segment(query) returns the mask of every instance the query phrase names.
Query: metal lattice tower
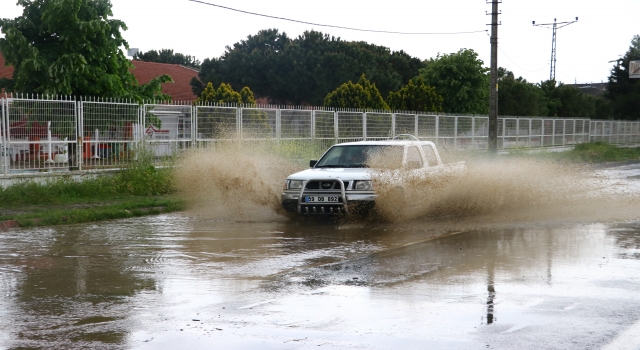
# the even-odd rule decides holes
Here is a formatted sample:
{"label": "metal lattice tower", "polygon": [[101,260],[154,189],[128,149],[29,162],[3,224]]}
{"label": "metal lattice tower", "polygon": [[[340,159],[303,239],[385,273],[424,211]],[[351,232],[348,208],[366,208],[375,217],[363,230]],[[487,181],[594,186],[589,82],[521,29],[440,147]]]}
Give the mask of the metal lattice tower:
{"label": "metal lattice tower", "polygon": [[550,80],[555,80],[556,64],[556,35],[557,29],[561,28],[574,23],[578,21],[578,17],[575,17],[575,21],[561,22],[556,22],[556,18],[554,18],[554,22],[552,23],[536,24],[535,21],[531,21],[534,26],[540,26],[542,27],[551,26],[552,30],[552,45],[550,75]]}

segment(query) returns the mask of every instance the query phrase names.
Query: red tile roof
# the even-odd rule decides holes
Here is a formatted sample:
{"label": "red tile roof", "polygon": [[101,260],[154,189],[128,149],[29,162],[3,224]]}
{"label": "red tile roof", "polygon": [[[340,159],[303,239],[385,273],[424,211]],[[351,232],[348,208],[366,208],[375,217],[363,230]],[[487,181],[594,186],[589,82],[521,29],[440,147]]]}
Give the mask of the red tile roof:
{"label": "red tile roof", "polygon": [[174,64],[170,64],[138,61],[131,61],[134,67],[131,71],[137,79],[139,84],[146,84],[152,79],[163,74],[168,74],[174,81],[174,83],[167,83],[162,86],[162,92],[170,95],[174,101],[192,101],[199,97],[192,93],[190,82],[192,78],[198,76],[198,71],[194,69]]}
{"label": "red tile roof", "polygon": [[[198,71],[194,69],[174,64],[168,64],[151,62],[135,61],[131,61],[135,69],[131,69],[139,84],[146,84],[152,79],[163,74],[168,74],[174,81],[174,83],[167,83],[162,86],[162,91],[170,95],[174,101],[192,101],[198,98],[193,93],[190,84],[191,79],[198,76]],[[12,79],[14,68],[10,66],[4,67],[5,62],[4,57],[0,53],[0,78],[5,78]]]}
{"label": "red tile roof", "polygon": [[4,78],[11,79],[13,76],[14,68],[10,66],[9,67],[5,67],[5,60],[2,54],[0,52],[0,78]]}

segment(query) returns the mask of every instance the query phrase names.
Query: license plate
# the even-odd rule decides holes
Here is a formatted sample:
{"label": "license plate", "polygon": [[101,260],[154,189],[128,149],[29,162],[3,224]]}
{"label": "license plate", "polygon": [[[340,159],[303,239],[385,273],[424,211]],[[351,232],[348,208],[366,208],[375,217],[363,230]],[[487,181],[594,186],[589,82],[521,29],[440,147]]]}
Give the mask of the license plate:
{"label": "license plate", "polygon": [[339,197],[337,196],[305,196],[305,202],[308,203],[338,203],[339,201]]}

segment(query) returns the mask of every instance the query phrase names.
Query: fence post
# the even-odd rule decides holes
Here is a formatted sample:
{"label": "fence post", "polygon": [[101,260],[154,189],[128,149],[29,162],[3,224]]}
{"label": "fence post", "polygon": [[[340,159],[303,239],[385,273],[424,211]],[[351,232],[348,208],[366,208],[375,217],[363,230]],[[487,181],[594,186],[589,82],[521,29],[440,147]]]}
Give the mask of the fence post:
{"label": "fence post", "polygon": [[[83,109],[84,105],[84,100],[76,101],[76,111],[77,135],[76,150],[75,155],[76,159],[75,160],[79,171],[82,171],[84,155],[84,113]],[[138,111],[138,116],[140,116],[140,111]]]}
{"label": "fence post", "polygon": [[414,115],[415,121],[415,131],[414,135],[419,138],[419,115],[417,114]]}
{"label": "fence post", "polygon": [[363,137],[363,141],[366,141],[367,139],[367,112],[363,112],[362,115],[362,123]]}
{"label": "fence post", "polygon": [[242,113],[242,108],[238,106],[237,108],[236,106],[236,122],[237,134],[237,138],[241,139],[242,141],[243,137],[243,132]]}
{"label": "fence post", "polygon": [[456,115],[454,118],[454,143],[453,148],[456,149],[457,149],[457,143],[458,125],[458,120],[459,116]]}
{"label": "fence post", "polygon": [[476,117],[477,116],[473,115],[471,121],[471,147],[472,149],[476,149],[475,138],[475,125]]}
{"label": "fence post", "polygon": [[435,118],[436,118],[435,123],[435,140],[437,145],[439,145],[439,115],[436,115]]}
{"label": "fence post", "polygon": [[392,138],[395,137],[396,121],[396,113],[392,113],[392,119],[391,134]]}
{"label": "fence post", "polygon": [[5,98],[0,98],[0,148],[0,158],[1,156],[0,164],[2,164],[2,173],[7,176],[8,172],[9,164],[10,161],[8,156],[9,150],[9,146],[7,140],[7,136],[8,124],[5,120]]}
{"label": "fence post", "polygon": [[506,127],[506,118],[502,118],[502,148],[500,149],[505,149],[505,145]]}
{"label": "fence post", "polygon": [[315,140],[316,127],[316,110],[312,110],[311,119],[311,131],[310,129],[311,135],[311,139],[314,140]]}
{"label": "fence post", "polygon": [[195,149],[196,147],[197,149],[197,143],[198,121],[198,106],[194,105],[192,105],[191,110],[191,143],[191,147]]}
{"label": "fence post", "polygon": [[279,143],[281,139],[281,108],[278,107],[276,110],[276,139],[277,143]]}
{"label": "fence post", "polygon": [[338,131],[338,124],[339,120],[338,113],[337,111],[334,111],[334,132],[335,142],[337,145],[339,136]]}
{"label": "fence post", "polygon": [[516,117],[516,147],[519,147],[519,137],[520,125],[520,121],[519,117]]}

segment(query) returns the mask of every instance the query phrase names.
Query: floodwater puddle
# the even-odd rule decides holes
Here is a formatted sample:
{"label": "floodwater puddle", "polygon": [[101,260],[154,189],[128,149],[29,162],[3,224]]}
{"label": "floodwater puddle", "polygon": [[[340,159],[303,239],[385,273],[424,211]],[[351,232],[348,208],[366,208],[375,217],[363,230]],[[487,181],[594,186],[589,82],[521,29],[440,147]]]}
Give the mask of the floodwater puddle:
{"label": "floodwater puddle", "polygon": [[[203,180],[204,174],[215,172],[222,160],[201,163],[195,158],[184,188],[195,196],[190,211],[175,214],[46,228],[21,228],[0,232],[0,348],[91,348],[164,349],[209,347],[279,349],[319,347],[324,349],[391,348],[522,348],[600,348],[635,341],[629,336],[640,319],[640,221],[636,187],[639,181],[629,178],[638,168],[597,170],[592,177],[573,177],[514,164],[509,173],[491,177],[487,169],[445,191],[456,198],[495,199],[492,194],[502,182],[504,194],[548,196],[534,210],[513,198],[482,212],[452,211],[443,216],[432,208],[456,208],[458,202],[440,197],[421,208],[428,211],[398,220],[333,224],[314,224],[290,219],[278,213],[278,198],[284,168],[278,168],[273,161],[238,167],[247,178],[212,176]],[[264,169],[271,177],[241,188]],[[241,187],[225,195],[224,185]]]}

